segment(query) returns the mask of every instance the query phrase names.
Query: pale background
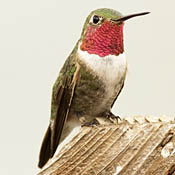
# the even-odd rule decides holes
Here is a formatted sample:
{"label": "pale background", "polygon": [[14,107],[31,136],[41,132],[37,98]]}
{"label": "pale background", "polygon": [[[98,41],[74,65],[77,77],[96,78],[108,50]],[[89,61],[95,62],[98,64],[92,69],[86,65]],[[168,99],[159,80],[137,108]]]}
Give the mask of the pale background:
{"label": "pale background", "polygon": [[150,11],[151,15],[135,18],[126,22],[125,27],[125,49],[129,65],[129,70],[128,77],[123,90],[114,107],[114,112],[122,116],[131,116],[140,114],[145,115],[162,115],[175,116],[175,71],[174,67],[175,63],[175,14],[174,10],[175,4],[174,0],[163,1],[157,0],[90,0],[86,1],[80,0],[75,1],[43,0],[8,0],[4,1],[0,1],[0,118],[0,174],[30,175],[35,174],[38,170],[36,166],[37,164],[40,145],[45,131],[49,121],[51,93],[52,86],[66,58],[73,48],[80,35],[86,17],[93,9],[104,7],[112,8],[118,10],[124,14],[129,14],[137,12]]}

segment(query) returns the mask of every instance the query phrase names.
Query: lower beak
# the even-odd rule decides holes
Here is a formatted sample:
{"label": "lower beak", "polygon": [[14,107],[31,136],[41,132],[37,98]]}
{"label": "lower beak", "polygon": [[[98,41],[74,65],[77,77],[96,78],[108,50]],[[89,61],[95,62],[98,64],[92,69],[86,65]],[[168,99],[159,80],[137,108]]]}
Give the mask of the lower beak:
{"label": "lower beak", "polygon": [[150,13],[151,12],[142,12],[144,13],[140,13],[128,15],[120,18],[114,21],[121,22],[122,22],[134,17],[139,16],[146,15]]}

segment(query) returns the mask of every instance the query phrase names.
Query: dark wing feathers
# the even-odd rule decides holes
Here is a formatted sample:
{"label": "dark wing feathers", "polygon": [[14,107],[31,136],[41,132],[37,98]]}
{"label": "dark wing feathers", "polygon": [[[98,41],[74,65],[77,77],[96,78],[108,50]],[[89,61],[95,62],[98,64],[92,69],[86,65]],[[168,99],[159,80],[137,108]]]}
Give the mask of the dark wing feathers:
{"label": "dark wing feathers", "polygon": [[48,128],[44,138],[42,144],[39,157],[39,161],[38,166],[41,168],[46,164],[49,159],[49,158],[53,157],[54,154],[60,141],[60,140],[65,122],[68,114],[74,92],[74,90],[76,82],[74,82],[75,77],[74,77],[77,71],[77,69],[73,55],[73,51],[70,56],[66,61],[60,73],[61,76],[59,76],[55,84],[53,89],[52,100],[51,118],[51,122]]}
{"label": "dark wing feathers", "polygon": [[59,86],[58,94],[56,94],[56,98],[52,98],[52,107],[55,107],[56,112],[55,117],[52,121],[53,122],[52,124],[50,123],[44,138],[42,144],[39,157],[39,163],[38,165],[41,169],[45,164],[54,154],[56,150],[60,140],[64,125],[67,115],[69,111],[69,105],[71,102],[72,86],[68,85],[67,85],[67,81],[65,82],[66,84],[64,85],[59,85]]}
{"label": "dark wing feathers", "polygon": [[60,101],[59,108],[57,110],[56,114],[56,118],[54,120],[53,127],[52,131],[53,131],[51,139],[51,152],[50,156],[51,158],[54,154],[56,150],[58,145],[61,138],[62,133],[64,125],[65,122],[69,111],[69,105],[71,102],[72,87],[71,88],[69,87],[64,87],[64,90],[62,90],[62,96]]}
{"label": "dark wing feathers", "polygon": [[41,168],[42,168],[49,159],[50,157],[51,141],[51,130],[50,125],[49,125],[46,132],[43,140],[42,145],[40,150],[39,159],[38,167]]}

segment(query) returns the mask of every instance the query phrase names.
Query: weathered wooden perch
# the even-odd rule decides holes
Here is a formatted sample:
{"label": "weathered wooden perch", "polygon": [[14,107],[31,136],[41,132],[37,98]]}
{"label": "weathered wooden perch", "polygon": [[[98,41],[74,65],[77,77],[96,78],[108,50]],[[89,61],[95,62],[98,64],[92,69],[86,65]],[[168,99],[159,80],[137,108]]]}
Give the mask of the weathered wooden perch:
{"label": "weathered wooden perch", "polygon": [[110,125],[94,127],[85,127],[81,128],[79,133],[66,145],[63,148],[54,159],[54,162],[50,164],[47,168],[43,169],[38,175],[108,175],[175,175],[175,121],[163,121],[161,118],[156,121],[150,121],[151,118],[147,117],[136,117],[133,121],[123,120],[119,125]]}

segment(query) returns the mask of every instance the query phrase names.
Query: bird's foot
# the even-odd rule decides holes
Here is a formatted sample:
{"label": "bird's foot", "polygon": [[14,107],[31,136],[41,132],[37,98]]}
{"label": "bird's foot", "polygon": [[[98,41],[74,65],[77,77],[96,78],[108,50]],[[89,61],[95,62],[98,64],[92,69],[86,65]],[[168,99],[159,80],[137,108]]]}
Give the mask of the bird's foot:
{"label": "bird's foot", "polygon": [[109,119],[111,123],[116,124],[118,124],[120,119],[121,122],[121,120],[120,116],[116,116],[111,112],[109,112],[106,117],[108,118],[106,119]]}
{"label": "bird's foot", "polygon": [[92,121],[83,123],[81,126],[84,127],[85,126],[89,127],[92,126],[96,126],[100,124],[98,121],[99,120],[93,119]]}

